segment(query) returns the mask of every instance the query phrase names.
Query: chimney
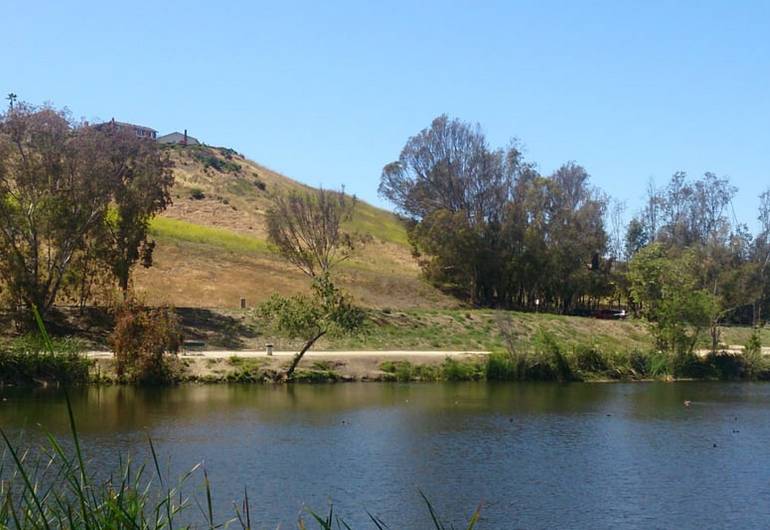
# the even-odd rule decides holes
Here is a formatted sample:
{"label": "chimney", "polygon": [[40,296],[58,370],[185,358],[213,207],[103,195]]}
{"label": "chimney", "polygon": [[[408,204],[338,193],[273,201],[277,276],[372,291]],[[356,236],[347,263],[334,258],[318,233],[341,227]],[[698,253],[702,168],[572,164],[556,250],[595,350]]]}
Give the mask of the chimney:
{"label": "chimney", "polygon": [[187,129],[184,129],[184,132],[183,145],[187,145],[188,141],[188,138]]}

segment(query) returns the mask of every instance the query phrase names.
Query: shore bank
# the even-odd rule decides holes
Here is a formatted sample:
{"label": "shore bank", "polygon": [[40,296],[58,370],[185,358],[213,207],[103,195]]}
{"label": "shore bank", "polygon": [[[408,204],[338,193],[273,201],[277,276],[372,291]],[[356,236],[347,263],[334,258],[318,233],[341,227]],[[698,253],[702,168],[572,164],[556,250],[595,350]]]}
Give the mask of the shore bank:
{"label": "shore bank", "polygon": [[[386,351],[311,351],[306,353],[298,367],[297,380],[312,382],[335,381],[387,381],[410,380],[436,380],[440,370],[448,365],[459,367],[466,372],[474,371],[481,374],[487,357],[490,353],[486,351],[418,351],[390,350]],[[179,377],[183,381],[212,382],[249,382],[270,381],[283,370],[297,352],[291,351],[274,351],[272,355],[267,355],[265,351],[249,350],[218,350],[214,351],[183,351],[178,356]],[[114,355],[107,351],[92,351],[85,354],[92,359],[101,378],[109,380],[113,371]]]}

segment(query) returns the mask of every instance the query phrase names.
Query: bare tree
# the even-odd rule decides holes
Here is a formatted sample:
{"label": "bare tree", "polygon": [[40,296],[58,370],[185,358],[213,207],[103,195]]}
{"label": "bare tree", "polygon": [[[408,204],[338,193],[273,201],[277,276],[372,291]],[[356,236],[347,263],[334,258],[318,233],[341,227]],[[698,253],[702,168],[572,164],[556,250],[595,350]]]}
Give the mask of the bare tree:
{"label": "bare tree", "polygon": [[611,257],[617,260],[623,258],[625,251],[625,232],[624,216],[626,209],[626,202],[613,199],[610,207],[608,211],[609,217],[609,248]]}
{"label": "bare tree", "polygon": [[351,220],[357,200],[342,192],[320,189],[304,192],[295,191],[288,194],[275,197],[272,207],[267,212],[268,239],[277,247],[280,254],[305,274],[313,278],[329,273],[334,266],[351,257],[356,245],[356,238],[342,228],[342,224]]}

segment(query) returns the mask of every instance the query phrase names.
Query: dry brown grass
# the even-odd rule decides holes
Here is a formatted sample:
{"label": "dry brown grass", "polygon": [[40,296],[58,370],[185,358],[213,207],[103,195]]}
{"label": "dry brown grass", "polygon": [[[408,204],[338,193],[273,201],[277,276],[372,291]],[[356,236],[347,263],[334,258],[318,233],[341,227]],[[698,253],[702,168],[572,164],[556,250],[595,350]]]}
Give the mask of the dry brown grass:
{"label": "dry brown grass", "polygon": [[[153,266],[150,270],[136,269],[135,288],[148,303],[166,303],[181,307],[235,308],[243,296],[251,306],[276,293],[291,294],[306,290],[309,284],[307,278],[286,264],[265,245],[264,215],[274,194],[307,187],[291,179],[237,155],[212,148],[186,149],[177,147],[168,149],[175,166],[174,204],[162,215],[166,218],[182,221],[190,225],[177,223],[173,230],[156,229],[154,235],[158,243]],[[339,267],[339,282],[362,304],[369,307],[449,307],[457,304],[423,281],[419,269],[406,242],[406,231],[393,214],[360,202],[349,228],[372,237],[352,260]],[[214,156],[228,164],[229,170],[221,171],[204,165],[196,156]],[[198,227],[213,227],[219,232],[186,237],[185,231],[199,232]],[[189,192],[196,188],[202,190],[206,197],[195,201]],[[242,245],[227,234],[238,234]]]}

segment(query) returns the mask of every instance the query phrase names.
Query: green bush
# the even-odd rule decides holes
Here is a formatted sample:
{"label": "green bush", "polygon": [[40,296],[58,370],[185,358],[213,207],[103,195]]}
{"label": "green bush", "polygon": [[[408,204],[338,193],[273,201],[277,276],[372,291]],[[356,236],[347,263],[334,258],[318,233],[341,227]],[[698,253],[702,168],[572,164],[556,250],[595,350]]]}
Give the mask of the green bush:
{"label": "green bush", "polygon": [[751,335],[744,347],[743,356],[745,363],[745,377],[753,379],[760,377],[768,368],[768,364],[762,354],[762,346],[760,334],[758,329],[754,328]]}
{"label": "green bush", "polygon": [[478,380],[482,378],[484,374],[483,366],[472,361],[461,361],[447,356],[441,366],[441,370],[442,378],[447,381],[465,381]]}
{"label": "green bush", "polygon": [[29,335],[3,343],[0,347],[0,385],[33,385],[53,383],[62,384],[82,384],[88,382],[92,361],[82,355],[82,346],[79,342],[68,339],[54,339],[51,343],[49,348],[44,339],[39,335]]}
{"label": "green bush", "polygon": [[439,367],[428,365],[417,365],[413,364],[408,361],[385,361],[380,364],[381,370],[391,375],[393,380],[400,382],[419,381],[433,381],[440,380],[442,375]]}
{"label": "green bush", "polygon": [[485,369],[486,379],[492,381],[511,381],[520,379],[520,373],[512,355],[507,353],[499,352],[494,352],[487,356],[486,360]]}
{"label": "green bush", "polygon": [[650,355],[642,351],[634,350],[628,354],[628,365],[632,373],[630,374],[635,376],[644,377],[650,375],[651,369],[651,362]]}
{"label": "green bush", "polygon": [[548,332],[540,331],[535,338],[535,351],[537,358],[536,363],[529,368],[533,379],[548,380],[555,380],[561,382],[565,382],[578,379],[574,369],[562,346],[554,336]]}
{"label": "green bush", "polygon": [[202,150],[199,150],[194,153],[194,158],[203,165],[205,169],[211,168],[217,171],[222,172],[238,173],[241,169],[237,163],[231,161],[232,155],[228,156],[225,154],[226,159],[224,160],[211,152]]}
{"label": "green bush", "polygon": [[203,190],[200,188],[195,187],[190,190],[189,195],[193,200],[201,200],[205,198],[206,196]]}
{"label": "green bush", "polygon": [[578,370],[585,373],[602,374],[606,372],[610,369],[611,365],[607,357],[594,347],[580,346],[575,348],[575,359]]}

